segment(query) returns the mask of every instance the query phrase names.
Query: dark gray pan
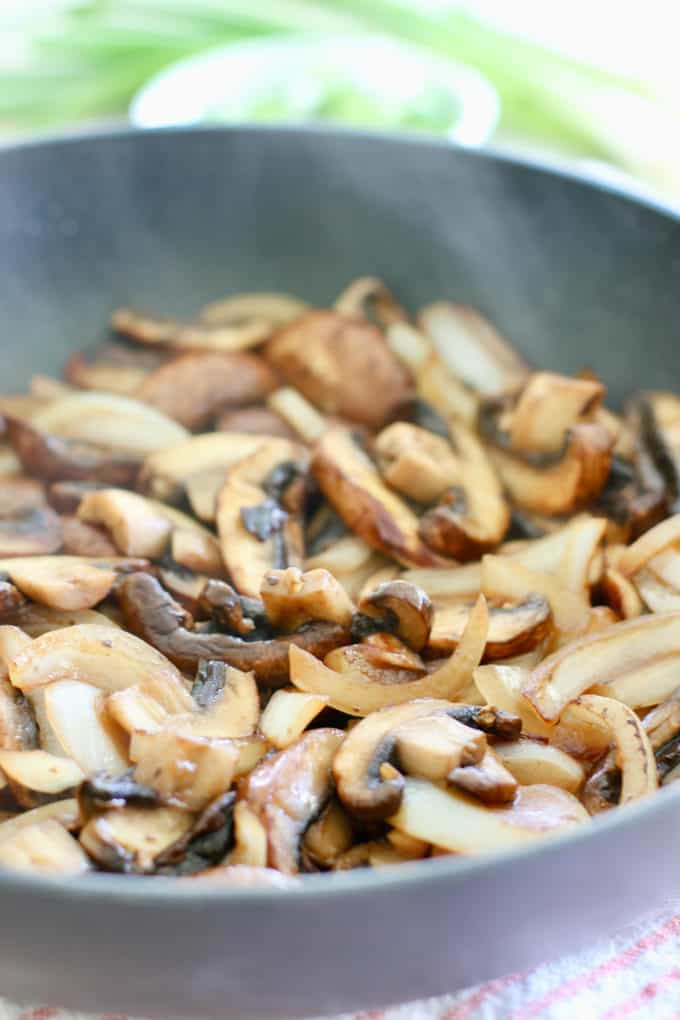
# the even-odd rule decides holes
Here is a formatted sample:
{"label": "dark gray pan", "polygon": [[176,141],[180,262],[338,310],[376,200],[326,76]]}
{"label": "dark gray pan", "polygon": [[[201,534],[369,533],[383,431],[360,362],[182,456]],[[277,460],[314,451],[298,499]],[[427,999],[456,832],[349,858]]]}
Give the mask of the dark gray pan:
{"label": "dark gray pan", "polygon": [[[0,152],[0,391],[20,388],[35,371],[55,371],[68,351],[100,338],[111,307],[123,301],[183,314],[231,290],[282,289],[324,302],[357,274],[378,274],[412,307],[443,295],[480,307],[536,364],[571,371],[590,365],[608,382],[615,400],[639,384],[680,389],[680,223],[669,212],[556,173],[436,144],[321,131],[255,129],[122,135],[52,142]],[[374,1006],[445,992],[573,950],[657,907],[678,891],[679,792],[665,791],[647,803],[613,813],[568,837],[521,852],[474,860],[438,859],[386,872],[312,877],[301,893],[208,890],[185,883],[100,876],[66,883],[0,876],[0,992],[21,999],[164,1018],[239,1018],[297,1017]]]}

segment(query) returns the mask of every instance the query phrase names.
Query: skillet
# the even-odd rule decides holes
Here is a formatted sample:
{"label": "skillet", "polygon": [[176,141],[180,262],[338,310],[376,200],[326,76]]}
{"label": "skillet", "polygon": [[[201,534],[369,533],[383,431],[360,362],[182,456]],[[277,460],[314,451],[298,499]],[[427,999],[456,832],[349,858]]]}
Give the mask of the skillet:
{"label": "skillet", "polygon": [[[2,392],[22,389],[33,372],[57,371],[67,352],[100,339],[111,308],[123,302],[185,314],[224,292],[259,289],[285,290],[327,303],[347,281],[366,273],[382,276],[408,306],[447,297],[477,306],[534,363],[569,373],[590,366],[608,383],[614,403],[635,386],[677,388],[680,381],[680,220],[666,209],[545,169],[436,143],[313,129],[238,129],[116,134],[19,146],[0,153],[0,375]],[[0,875],[0,988],[8,998],[160,1018],[249,1018],[298,1017],[372,1007],[445,992],[573,950],[661,905],[676,889],[680,791],[670,788],[647,801],[599,818],[581,830],[526,850],[476,859],[439,858],[384,871],[309,877],[303,890],[225,890],[165,880],[98,875],[62,884],[46,879]]]}

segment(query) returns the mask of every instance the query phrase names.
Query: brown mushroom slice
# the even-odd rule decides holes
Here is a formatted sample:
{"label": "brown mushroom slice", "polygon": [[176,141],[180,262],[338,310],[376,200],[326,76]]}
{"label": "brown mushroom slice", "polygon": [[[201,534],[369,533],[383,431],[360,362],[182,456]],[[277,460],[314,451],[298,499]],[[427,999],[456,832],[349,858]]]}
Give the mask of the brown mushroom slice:
{"label": "brown mushroom slice", "polygon": [[336,624],[316,622],[289,636],[270,640],[248,641],[231,635],[216,633],[200,633],[187,629],[185,613],[163,589],[155,578],[139,573],[123,579],[117,591],[127,626],[136,634],[155,647],[182,669],[188,671],[195,670],[200,659],[219,659],[245,672],[252,670],[261,684],[272,687],[286,685],[289,674],[288,649],[292,643],[322,657],[332,649],[346,643],[349,638],[348,630]]}
{"label": "brown mushroom slice", "polygon": [[[368,678],[381,682],[399,682],[424,675],[427,670],[421,657],[391,633],[378,631],[365,636],[359,633],[352,636],[361,637],[361,642],[335,649],[325,657],[325,663],[331,668],[344,673],[352,673],[357,669]],[[381,675],[385,670],[391,674],[388,678]]]}
{"label": "brown mushroom slice", "polygon": [[121,307],[114,312],[111,318],[111,326],[118,333],[142,344],[184,350],[239,351],[258,345],[272,333],[272,324],[266,318],[250,318],[242,322],[222,324],[207,324],[186,322],[136,309]]}
{"label": "brown mushroom slice", "polygon": [[438,505],[425,514],[420,525],[420,536],[437,552],[464,561],[477,558],[481,553],[497,546],[502,540],[510,523],[510,510],[504,498],[500,483],[483,446],[472,430],[461,424],[451,425],[451,439],[459,461],[459,478],[453,488],[442,497]]}
{"label": "brown mushroom slice", "polygon": [[294,744],[262,762],[249,776],[244,791],[245,800],[264,826],[267,833],[267,864],[287,874],[298,873],[300,865],[300,845],[307,827],[319,815],[332,793],[332,765],[337,752],[345,737],[343,731],[327,728],[314,730],[302,735]]}
{"label": "brown mushroom slice", "polygon": [[110,532],[119,551],[125,555],[147,557],[153,559],[160,557],[168,544],[172,530],[172,526],[166,515],[156,510],[149,500],[135,493],[120,489],[109,488],[87,493],[81,501],[78,511],[79,518],[85,522],[104,525]]}
{"label": "brown mushroom slice", "polygon": [[[433,351],[420,365],[415,373],[418,395],[434,408],[445,420],[460,422],[471,428],[475,428],[481,400],[480,395],[451,372],[439,352]],[[395,346],[394,336],[395,326],[388,331],[388,342],[399,356],[399,347],[403,348],[405,341],[403,332],[398,342],[399,346]]]}
{"label": "brown mushroom slice", "polygon": [[566,830],[589,819],[586,810],[574,796],[560,788],[542,784],[519,788],[512,804],[494,807],[481,804],[475,798],[450,786],[445,788],[414,777],[404,779],[403,799],[398,810],[388,821],[397,829],[448,851],[463,854],[491,852],[526,844]]}
{"label": "brown mushroom slice", "polygon": [[400,725],[394,730],[395,746],[395,755],[401,770],[408,774],[417,775],[433,781],[443,781],[449,779],[454,771],[460,767],[471,766],[482,762],[486,752],[486,738],[482,732],[472,730],[447,714],[414,718]]}
{"label": "brown mushroom slice", "polygon": [[187,478],[185,484],[186,496],[193,512],[197,518],[208,523],[214,523],[216,518],[218,497],[226,479],[228,469],[221,467],[201,471]]}
{"label": "brown mushroom slice", "polygon": [[426,593],[420,588],[401,579],[394,579],[380,584],[360,599],[358,608],[362,614],[386,623],[384,630],[393,631],[411,648],[417,652],[421,651],[428,643],[433,622],[434,612],[432,603]]}
{"label": "brown mushroom slice", "polygon": [[513,801],[517,792],[518,784],[513,774],[503,764],[492,749],[488,749],[480,762],[473,764],[462,765],[454,769],[448,777],[450,783],[472,794],[477,798],[487,804],[505,804]]}
{"label": "brown mushroom slice", "polygon": [[53,753],[66,756],[74,761],[86,775],[93,775],[100,771],[116,775],[128,768],[129,760],[124,735],[104,713],[104,696],[95,686],[75,680],[65,679],[31,691],[29,695],[35,707],[41,733],[41,743]]}
{"label": "brown mushroom slice", "polygon": [[328,705],[329,699],[325,696],[286,689],[280,689],[274,692],[262,714],[259,725],[260,732],[270,745],[280,750],[287,747],[300,737],[311,721]]}
{"label": "brown mushroom slice", "polygon": [[336,799],[331,799],[317,820],[310,825],[305,834],[302,846],[302,857],[305,871],[327,870],[333,868],[339,857],[350,849],[354,840],[354,832],[349,818]]}
{"label": "brown mushroom slice", "polygon": [[12,582],[24,595],[49,608],[64,610],[77,610],[88,609],[98,604],[110,593],[117,576],[112,560],[102,560],[65,556],[29,556],[0,560],[0,569],[9,574]]}
{"label": "brown mushroom slice", "polygon": [[411,509],[383,483],[374,464],[358,445],[349,430],[337,426],[326,431],[317,442],[312,461],[312,470],[326,498],[352,531],[375,549],[409,566],[444,566],[446,562],[425,546],[418,534],[418,519]]}
{"label": "brown mushroom slice", "polygon": [[122,872],[126,874],[147,874],[154,871],[158,858],[190,830],[194,816],[184,809],[172,806],[162,807],[138,807],[126,806],[106,811],[90,819],[80,833],[80,843],[89,856],[105,871]]}
{"label": "brown mushroom slice", "polygon": [[473,308],[442,301],[427,306],[421,310],[418,318],[419,324],[430,339],[449,369],[462,380],[479,392],[486,395],[500,393],[513,388],[523,381],[529,371],[528,366],[521,357],[501,336],[488,320]]}
{"label": "brown mushroom slice", "polygon": [[49,435],[18,419],[7,419],[7,434],[15,453],[26,471],[48,481],[62,481],[66,480],[107,482],[112,485],[134,485],[141,464],[136,455],[107,451],[92,444]]}
{"label": "brown mushroom slice", "polygon": [[368,321],[343,315],[333,310],[312,310],[279,329],[267,346],[266,357],[289,384],[297,389],[325,413],[337,415],[377,428],[386,420],[390,411],[405,395],[409,385],[408,374],[389,349],[380,330]]}
{"label": "brown mushroom slice", "polygon": [[556,722],[564,706],[597,684],[599,694],[605,686],[612,697],[617,697],[634,707],[656,704],[665,699],[678,684],[673,682],[680,656],[680,612],[640,617],[615,624],[604,631],[574,640],[544,660],[528,677],[523,693],[546,722]]}
{"label": "brown mushroom slice", "polygon": [[143,457],[188,438],[187,430],[156,409],[131,397],[93,392],[72,394],[51,403],[31,418],[34,428],[59,438],[92,444],[114,451],[119,451]]}
{"label": "brown mushroom slice", "polygon": [[[543,603],[548,605],[557,631],[561,634],[577,633],[585,630],[588,625],[590,605],[585,596],[569,590],[550,574],[529,569],[512,557],[492,556],[486,555],[482,562],[482,590],[487,597],[498,602],[528,600],[539,598]],[[543,636],[547,636],[548,627]]]}
{"label": "brown mushroom slice", "polygon": [[64,367],[64,375],[69,383],[84,389],[132,396],[138,389],[147,375],[162,364],[166,357],[162,352],[144,351],[127,344],[113,341],[71,354]]}
{"label": "brown mushroom slice", "polygon": [[269,621],[276,630],[290,633],[309,620],[326,620],[348,628],[355,608],[344,589],[328,570],[319,569],[302,572],[296,567],[290,567],[284,570],[270,570],[263,576],[260,593]]}
{"label": "brown mushroom slice", "polygon": [[632,577],[657,557],[675,546],[680,545],[680,512],[661,522],[642,535],[622,552],[616,565],[618,570],[626,577]]}
{"label": "brown mushroom slice", "polygon": [[16,751],[0,750],[0,768],[6,777],[19,785],[36,792],[53,795],[66,792],[79,784],[85,777],[83,772],[76,762],[71,759],[54,755],[42,750],[22,750]]}
{"label": "brown mushroom slice", "polygon": [[509,431],[510,446],[517,451],[550,453],[561,450],[567,431],[581,420],[592,415],[602,402],[606,390],[598,380],[573,378],[550,372],[535,372],[530,375],[520,394],[511,416]]}
{"label": "brown mushroom slice", "polygon": [[13,616],[12,623],[23,630],[31,638],[35,638],[52,631],[80,624],[95,624],[116,628],[120,625],[109,616],[100,611],[88,610],[65,611],[46,607],[33,602],[28,602],[20,607]]}
{"label": "brown mushroom slice", "polygon": [[246,352],[205,352],[185,354],[162,365],[145,378],[135,395],[137,399],[151,405],[188,429],[195,430],[209,423],[223,407],[259,402],[276,387],[276,377],[264,360]]}
{"label": "brown mushroom slice", "polygon": [[334,303],[335,310],[345,316],[375,318],[381,326],[388,326],[391,322],[402,321],[408,321],[408,314],[398,303],[392,293],[381,279],[371,276],[363,276],[354,280],[344,288]]}
{"label": "brown mushroom slice", "polygon": [[189,478],[204,472],[222,470],[226,478],[228,468],[256,451],[270,437],[224,432],[212,432],[194,436],[184,441],[152,454],[145,459],[139,480],[140,489],[164,501],[173,500],[182,495],[185,484]]}
{"label": "brown mushroom slice", "polygon": [[505,767],[522,786],[542,784],[559,787],[578,797],[585,779],[585,773],[582,764],[573,757],[558,748],[536,740],[522,739],[517,741],[495,743],[493,749],[495,754]]}
{"label": "brown mushroom slice", "polygon": [[[643,601],[644,593],[618,570],[610,566],[604,571],[601,583],[602,592],[609,606],[623,619],[632,619],[640,615],[644,611]],[[676,604],[667,608],[680,608],[680,598],[678,598]],[[651,610],[655,611],[653,605]]]}
{"label": "brown mushroom slice", "polygon": [[0,826],[0,868],[23,872],[65,876],[78,876],[90,870],[90,862],[78,843],[57,821],[50,819],[24,826],[9,834],[2,834],[4,826]]}
{"label": "brown mushroom slice", "polygon": [[228,408],[219,414],[214,423],[214,427],[217,432],[240,433],[290,439],[298,438],[296,431],[287,424],[283,416],[278,414],[275,409],[259,405],[232,408]]}
{"label": "brown mushroom slice", "polygon": [[209,325],[239,322],[250,319],[266,319],[274,326],[284,324],[296,318],[309,307],[304,301],[290,294],[278,292],[253,292],[236,294],[211,302],[200,310],[200,320]]}
{"label": "brown mushroom slice", "polygon": [[184,681],[175,667],[153,647],[131,634],[115,628],[83,624],[48,633],[36,639],[9,662],[10,679],[14,686],[22,690],[29,690],[61,680],[81,680],[109,693],[137,683],[175,690],[185,690]]}
{"label": "brown mushroom slice", "polygon": [[269,496],[267,490],[267,479],[279,465],[290,464],[295,468],[305,466],[305,454],[300,446],[281,439],[271,439],[262,444],[255,452],[231,468],[218,498],[217,515],[217,527],[224,561],[234,586],[240,592],[251,597],[259,597],[262,580],[268,569],[302,565],[303,549],[302,523],[297,508],[291,511],[282,508],[278,500]]}
{"label": "brown mushroom slice", "polygon": [[291,431],[293,435],[308,443],[312,443],[316,441],[328,426],[328,421],[299,391],[291,387],[280,387],[268,397],[267,404],[271,412],[275,412]]}
{"label": "brown mushroom slice", "polygon": [[290,680],[295,687],[306,692],[328,695],[332,707],[354,716],[365,716],[378,709],[401,704],[419,698],[443,698],[452,700],[469,684],[474,669],[480,662],[486,638],[487,617],[485,605],[481,603],[471,615],[466,631],[453,655],[433,673],[419,678],[400,681],[394,682],[394,670],[385,669],[380,673],[362,673],[359,669],[342,673],[330,669],[313,656],[296,647],[290,649]]}
{"label": "brown mushroom slice", "polygon": [[252,672],[243,672],[218,661],[200,663],[196,680],[192,690],[192,696],[200,711],[192,716],[179,716],[170,721],[170,725],[188,729],[197,735],[216,738],[238,738],[251,736],[256,730],[260,716],[260,705],[258,689]]}
{"label": "brown mushroom slice", "polygon": [[[510,605],[488,605],[489,627],[483,658],[489,661],[520,655],[537,648],[550,633],[552,626],[552,616],[549,603],[539,594],[532,593],[522,598],[510,600]],[[435,657],[452,653],[459,644],[473,608],[470,602],[451,601],[436,606],[427,654]]]}
{"label": "brown mushroom slice", "polygon": [[105,529],[95,525],[84,522],[74,515],[61,515],[61,527],[63,544],[62,548],[65,555],[89,557],[115,557],[118,553],[118,549],[109,537]]}
{"label": "brown mushroom slice", "polygon": [[555,729],[542,720],[523,693],[523,688],[527,683],[528,672],[524,667],[500,664],[478,666],[474,671],[474,681],[483,698],[489,706],[497,706],[500,710],[514,714],[521,719],[522,731],[528,736],[547,740]]}
{"label": "brown mushroom slice", "polygon": [[550,515],[566,514],[586,505],[598,496],[606,482],[611,466],[611,436],[600,424],[580,423],[568,431],[564,452],[558,459],[541,465],[532,463],[491,443],[488,447],[489,456],[513,502],[527,510]]}
{"label": "brown mushroom slice", "polygon": [[238,751],[231,741],[215,739],[164,729],[154,733],[139,731],[133,732],[130,743],[130,756],[135,765],[134,780],[155,789],[162,799],[194,811],[202,810],[213,799],[228,790],[233,782]]}
{"label": "brown mushroom slice", "polygon": [[586,716],[593,715],[604,722],[610,729],[615,743],[621,767],[621,790],[619,803],[624,804],[648,795],[657,789],[658,784],[656,763],[653,750],[643,725],[633,710],[615,699],[590,694],[581,696],[572,707],[572,711],[577,717],[582,714]]}
{"label": "brown mushroom slice", "polygon": [[459,482],[461,475],[460,462],[448,440],[425,429],[399,420],[383,429],[376,438],[375,450],[382,477],[390,486],[408,498],[424,503],[429,503],[439,498],[445,491]]}
{"label": "brown mushroom slice", "polygon": [[[456,717],[461,707],[441,699],[424,698],[373,712],[352,728],[335,758],[333,771],[339,798],[350,814],[367,821],[384,819],[398,809],[405,781],[401,773],[387,764],[393,760],[399,762],[401,768],[413,768],[418,772],[441,773],[441,768],[451,764],[448,774],[461,762],[471,763],[479,760],[486,750],[486,739],[482,734],[458,722]],[[431,739],[433,761],[424,743],[428,732],[417,724],[421,722],[435,723]],[[451,716],[455,726],[435,726],[439,716]]]}

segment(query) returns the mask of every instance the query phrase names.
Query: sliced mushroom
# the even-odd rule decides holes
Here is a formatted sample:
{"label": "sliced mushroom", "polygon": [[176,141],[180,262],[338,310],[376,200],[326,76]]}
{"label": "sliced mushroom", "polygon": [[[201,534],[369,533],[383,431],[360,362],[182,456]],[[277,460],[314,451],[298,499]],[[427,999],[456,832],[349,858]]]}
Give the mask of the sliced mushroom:
{"label": "sliced mushroom", "polygon": [[18,419],[7,419],[7,435],[25,470],[49,481],[69,480],[106,482],[113,485],[134,485],[140,466],[140,461],[133,455],[105,451],[91,444],[49,435]]}
{"label": "sliced mushroom", "polygon": [[383,281],[376,277],[364,276],[352,281],[339,295],[334,304],[335,310],[345,316],[373,318],[382,326],[387,326],[393,322],[408,321],[408,313],[400,306],[395,297]]}
{"label": "sliced mushroom", "polygon": [[479,763],[461,765],[453,770],[448,778],[452,784],[462,789],[488,804],[505,804],[513,801],[517,792],[518,784],[512,772],[507,769],[491,749],[488,749]]}
{"label": "sliced mushroom", "polygon": [[1,833],[4,826],[0,826],[0,867],[22,872],[52,874],[63,876],[78,876],[90,870],[90,863],[76,840],[56,820],[48,819],[43,821],[23,826],[10,834]]}
{"label": "sliced mushroom", "polygon": [[267,835],[267,863],[288,875],[299,872],[301,842],[307,828],[321,812],[332,793],[332,766],[338,750],[345,737],[342,731],[334,729],[317,729],[305,734],[289,747],[261,763],[248,778],[244,793],[248,805],[264,825]]}
{"label": "sliced mushroom", "polygon": [[183,350],[239,351],[258,345],[272,333],[271,321],[261,317],[248,319],[241,322],[222,324],[208,324],[185,322],[131,308],[118,308],[111,317],[111,326],[117,332],[138,342],[148,345],[156,345]]}
{"label": "sliced mushroom", "polygon": [[97,557],[109,558],[117,556],[118,550],[107,534],[106,530],[96,525],[90,524],[73,515],[61,515],[61,526],[64,554],[73,556],[90,558]]}
{"label": "sliced mushroom", "polygon": [[163,800],[196,811],[203,810],[210,801],[228,791],[234,779],[238,750],[230,740],[215,739],[164,728],[154,733],[134,731],[130,743],[130,756],[135,765],[134,778],[140,783],[154,788]]}
{"label": "sliced mushroom", "polygon": [[352,636],[362,642],[332,650],[325,658],[326,665],[339,672],[351,674],[359,670],[366,679],[378,683],[399,683],[422,676],[426,673],[426,668],[420,656],[407,647],[402,641],[390,633],[372,630],[370,634],[352,632]]}
{"label": "sliced mushroom", "polygon": [[155,647],[183,670],[195,670],[200,659],[219,659],[245,672],[252,670],[260,682],[267,686],[277,687],[286,684],[289,675],[288,650],[290,645],[296,645],[322,657],[334,648],[346,643],[349,637],[348,630],[336,624],[320,622],[314,623],[287,637],[268,640],[247,641],[231,635],[202,633],[186,629],[184,612],[167,594],[156,580],[148,575],[134,574],[124,579],[117,590],[127,625],[133,632]]}
{"label": "sliced mushroom", "polygon": [[185,354],[164,364],[146,377],[135,395],[140,400],[153,406],[189,429],[195,430],[209,423],[222,408],[262,401],[276,387],[276,377],[264,360],[246,352],[206,352]]}
{"label": "sliced mushroom", "polygon": [[213,619],[218,626],[228,632],[244,636],[251,634],[257,628],[264,631],[267,621],[263,602],[239,595],[227,582],[211,578],[203,588],[199,602],[199,608],[204,614]]}
{"label": "sliced mushroom", "polygon": [[126,733],[131,734],[136,730],[152,733],[160,730],[167,719],[169,714],[165,706],[138,685],[133,685],[120,691],[115,692],[106,698],[105,707],[107,715],[115,721]]}
{"label": "sliced mushroom", "polygon": [[680,612],[640,617],[615,624],[606,630],[575,640],[544,660],[533,670],[526,683],[524,693],[541,717],[548,722],[557,721],[564,706],[593,687],[597,693],[620,699],[632,707],[642,707],[661,703],[677,686],[677,674],[680,652]]}
{"label": "sliced mushroom", "polygon": [[508,452],[500,446],[489,444],[488,449],[491,460],[512,500],[519,506],[530,511],[551,515],[570,513],[586,505],[596,498],[604,487],[610,472],[612,443],[610,434],[599,424],[579,423],[568,432],[564,452],[556,457],[539,455],[539,462],[529,461],[526,456]]}
{"label": "sliced mushroom", "polygon": [[187,480],[204,472],[221,470],[225,478],[228,468],[256,451],[268,437],[254,436],[238,433],[221,432],[198,435],[146,457],[139,479],[140,490],[166,502],[173,502],[182,497]]}
{"label": "sliced mushroom", "polygon": [[383,483],[374,464],[357,443],[349,430],[337,426],[326,431],[317,442],[312,461],[312,470],[326,498],[350,528],[369,545],[407,565],[416,566],[444,566],[447,562],[423,545],[418,533],[418,519],[411,509]]}
{"label": "sliced mushroom", "polygon": [[330,799],[318,820],[314,821],[306,831],[302,846],[302,857],[305,871],[327,870],[333,868],[339,857],[351,848],[354,837],[353,828],[347,815],[336,799]]}
{"label": "sliced mushroom", "polygon": [[72,798],[54,800],[31,810],[20,813],[4,820],[0,825],[0,842],[8,837],[13,836],[20,830],[51,820],[56,822],[66,831],[73,831],[79,828],[81,823],[79,807],[77,800]]}
{"label": "sliced mushroom", "polygon": [[119,551],[125,555],[147,557],[153,559],[161,556],[170,539],[172,525],[167,516],[155,508],[149,500],[132,492],[110,488],[87,493],[81,501],[78,511],[79,518],[85,522],[104,525],[110,532]]}
{"label": "sliced mushroom", "polygon": [[182,717],[172,721],[173,725],[182,727],[187,726],[199,735],[219,738],[237,738],[250,736],[256,731],[260,714],[260,702],[254,676],[251,672],[243,672],[217,660],[200,663],[192,691],[192,696],[201,712],[185,722]]}
{"label": "sliced mushroom", "polygon": [[381,431],[375,442],[375,450],[382,477],[390,486],[408,498],[423,503],[429,503],[439,498],[448,489],[460,480],[460,464],[448,439],[425,429],[405,422],[395,422]]}
{"label": "sliced mushroom", "polygon": [[129,874],[146,874],[154,872],[158,858],[190,830],[193,820],[192,814],[180,807],[140,807],[127,806],[106,811],[95,816],[85,825],[80,834],[80,843],[89,856],[104,870]]}
{"label": "sliced mushroom", "polygon": [[44,605],[55,609],[70,610],[88,609],[102,601],[110,592],[116,580],[115,559],[101,560],[67,556],[29,556],[0,560],[0,568],[9,575],[14,585],[26,596]]}
{"label": "sliced mushroom", "polygon": [[469,307],[441,301],[430,305],[422,309],[419,316],[419,324],[432,341],[441,357],[453,373],[480,393],[487,395],[506,391],[515,387],[527,376],[529,369],[524,361],[480,313]]}
{"label": "sliced mushroom", "polygon": [[267,319],[273,326],[292,321],[309,307],[304,301],[290,294],[275,292],[252,292],[235,294],[210,303],[200,310],[200,320],[210,325],[214,324],[235,323],[250,319]]}
{"label": "sliced mushroom", "polygon": [[289,439],[297,438],[297,432],[288,425],[285,417],[277,412],[274,405],[270,404],[269,408],[258,405],[234,408],[230,408],[220,413],[215,422],[215,430],[231,433],[241,433]]}
{"label": "sliced mushroom", "polygon": [[269,621],[276,630],[290,633],[311,620],[324,620],[337,623],[344,627],[349,627],[354,607],[344,589],[330,572],[320,569],[303,572],[296,567],[290,567],[284,570],[270,570],[263,576],[260,593]]}
{"label": "sliced mushroom", "polygon": [[284,509],[276,495],[272,496],[267,492],[269,478],[279,465],[291,465],[291,481],[297,473],[305,470],[305,452],[297,445],[281,439],[270,439],[252,454],[231,468],[218,498],[217,525],[224,561],[234,585],[243,595],[259,597],[262,579],[269,569],[302,566],[303,538],[300,500],[297,506]]}
{"label": "sliced mushroom", "polygon": [[[552,616],[550,606],[543,596],[535,594],[531,594],[508,605],[489,605],[489,627],[484,654],[485,661],[493,661],[523,654],[539,646],[550,633],[552,626]],[[427,654],[435,657],[452,653],[458,645],[469,619],[473,606],[470,602],[453,601],[440,604],[436,609]],[[492,593],[485,589],[487,596]]]}
{"label": "sliced mushroom", "polygon": [[189,435],[186,429],[157,410],[135,399],[125,396],[93,392],[89,393],[75,393],[52,402],[33,416],[32,423],[35,428],[56,437],[98,446],[108,450],[143,457],[186,439]]}
{"label": "sliced mushroom", "polygon": [[[405,769],[413,768],[419,773],[434,773],[442,779],[442,768],[451,765],[444,778],[462,762],[471,763],[481,760],[486,748],[486,739],[480,732],[471,729],[457,721],[456,716],[460,707],[440,699],[426,698],[383,709],[369,715],[353,728],[335,757],[333,771],[339,798],[350,814],[367,821],[384,819],[398,810],[404,786],[404,778],[396,769],[386,770],[382,767],[393,761]],[[435,761],[427,753],[427,732],[418,724],[422,721],[435,723],[430,743]],[[436,726],[439,716],[450,718],[452,725]]]}
{"label": "sliced mushroom", "polygon": [[132,396],[137,391],[147,375],[159,367],[164,361],[166,356],[162,352],[147,351],[119,342],[108,342],[92,348],[73,353],[66,362],[64,369],[65,378],[71,383],[80,388]]}
{"label": "sliced mushroom", "polygon": [[[442,416],[448,421],[460,422],[471,428],[475,427],[481,400],[480,395],[450,371],[444,359],[437,351],[431,350],[428,356],[424,359],[415,372],[418,395],[425,400]],[[395,326],[388,331],[388,341],[397,354],[401,356],[404,344],[411,340],[403,335],[403,331],[395,345]]]}
{"label": "sliced mushroom", "polygon": [[491,807],[481,804],[472,797],[450,786],[445,789],[421,779],[410,777],[404,780],[403,798],[398,811],[388,820],[396,829],[448,851],[463,854],[490,852],[525,844],[571,827],[589,819],[586,810],[573,795],[560,788],[542,784],[520,787],[513,802],[505,806]]}
{"label": "sliced mushroom", "polygon": [[328,422],[304,396],[292,387],[281,387],[270,395],[267,401],[270,412],[275,412],[291,431],[292,437],[299,437],[303,442],[312,443],[316,441],[328,425]]}
{"label": "sliced mushroom", "polygon": [[454,699],[471,681],[473,671],[481,659],[486,638],[487,616],[483,601],[471,615],[465,634],[453,655],[431,674],[414,679],[405,679],[395,669],[371,670],[351,669],[346,672],[339,672],[326,666],[300,648],[290,648],[290,680],[294,686],[309,693],[329,695],[331,706],[349,715],[364,716],[378,709],[425,697]]}
{"label": "sliced mushroom", "polygon": [[233,840],[233,819],[236,794],[231,791],[220,795],[207,804],[205,808],[199,813],[188,832],[159,856],[156,874],[161,876],[190,877],[221,864]]}
{"label": "sliced mushroom", "polygon": [[664,492],[669,510],[672,514],[680,510],[680,442],[678,438],[678,420],[679,406],[677,395],[660,391],[648,391],[640,395],[628,409],[627,422],[636,438],[635,460],[638,472],[644,484],[655,491],[659,490]]}
{"label": "sliced mushroom", "polygon": [[154,648],[133,635],[118,629],[94,625],[77,625],[45,634],[15,655],[8,665],[11,683],[20,690],[29,690],[61,680],[78,680],[108,692],[123,689],[135,683],[145,685],[150,692],[156,689],[175,691],[185,691],[184,681],[175,667]]}
{"label": "sliced mushroom", "polygon": [[268,345],[266,352],[268,359],[287,381],[326,413],[339,415],[370,426],[379,427],[386,419],[392,407],[404,397],[409,384],[408,375],[389,349],[379,329],[370,323],[329,310],[315,310],[304,314],[278,331]]}
{"label": "sliced mushroom", "polygon": [[94,624],[116,628],[120,625],[112,616],[113,608],[105,604],[99,606],[101,610],[106,608],[107,614],[102,611],[87,610],[77,610],[71,611],[54,609],[43,606],[35,602],[27,602],[18,609],[13,616],[12,622],[16,627],[20,627],[30,638],[39,637],[49,632],[81,624]]}
{"label": "sliced mushroom", "polygon": [[434,613],[432,604],[426,593],[415,585],[397,578],[380,584],[359,600],[359,611],[364,615],[376,620],[381,630],[395,633],[414,651],[419,652],[428,644]]}
{"label": "sliced mushroom", "polygon": [[593,413],[601,404],[606,390],[598,380],[573,378],[550,372],[536,372],[531,374],[522,390],[512,413],[509,430],[510,446],[518,452],[552,453],[561,451],[567,431],[580,421],[591,418]]}

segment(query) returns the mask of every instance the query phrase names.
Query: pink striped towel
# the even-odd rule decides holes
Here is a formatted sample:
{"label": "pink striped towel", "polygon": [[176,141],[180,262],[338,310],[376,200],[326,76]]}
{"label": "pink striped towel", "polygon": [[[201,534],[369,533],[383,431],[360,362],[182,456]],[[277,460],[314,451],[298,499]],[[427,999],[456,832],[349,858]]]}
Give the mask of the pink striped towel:
{"label": "pink striped towel", "polygon": [[[632,926],[615,937],[601,942],[582,953],[540,966],[527,972],[509,975],[451,996],[333,1018],[337,1020],[576,1020],[680,1020],[680,904],[653,920]],[[128,1017],[110,1014],[94,1016],[48,1007],[19,1006],[0,1000],[0,1020],[134,1020]]]}

